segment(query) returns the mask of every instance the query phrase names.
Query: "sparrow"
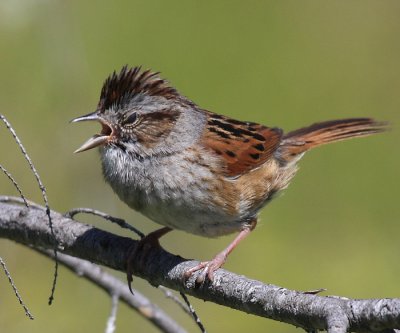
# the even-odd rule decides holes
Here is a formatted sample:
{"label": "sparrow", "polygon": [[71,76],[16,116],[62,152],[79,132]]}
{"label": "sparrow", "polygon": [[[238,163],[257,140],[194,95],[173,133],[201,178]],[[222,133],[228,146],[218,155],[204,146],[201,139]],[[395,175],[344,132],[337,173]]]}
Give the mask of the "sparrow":
{"label": "sparrow", "polygon": [[72,120],[72,122],[95,121],[101,125],[101,131],[85,142],[75,153],[99,147],[104,178],[121,200],[129,206],[164,227],[149,234],[140,241],[141,245],[129,255],[127,271],[129,288],[132,280],[131,262],[138,249],[147,243],[159,246],[158,238],[175,229],[206,237],[216,237],[233,233],[237,234],[233,241],[210,261],[202,262],[186,271],[186,278],[201,270],[196,280],[203,283],[206,278],[213,281],[215,271],[222,266],[233,249],[255,228],[260,210],[275,197],[278,192],[286,188],[298,169],[298,162],[308,150],[332,142],[379,133],[385,130],[386,123],[367,118],[351,118],[320,122],[286,133],[278,127],[268,127],[257,123],[238,120],[203,109],[181,94],[156,72],[135,67],[124,66],[118,73],[114,71],[104,82],[97,107],[95,111]]}

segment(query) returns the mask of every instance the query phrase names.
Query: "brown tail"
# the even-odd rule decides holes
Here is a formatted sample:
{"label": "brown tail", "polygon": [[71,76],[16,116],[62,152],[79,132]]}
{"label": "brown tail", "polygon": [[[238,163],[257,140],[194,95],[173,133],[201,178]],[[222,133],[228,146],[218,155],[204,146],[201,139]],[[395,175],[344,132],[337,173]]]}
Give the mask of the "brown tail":
{"label": "brown tail", "polygon": [[378,122],[369,118],[352,118],[350,119],[335,120],[312,124],[311,126],[305,127],[285,134],[280,149],[281,157],[285,160],[289,160],[297,155],[317,146],[332,142],[348,139],[349,138],[367,136],[373,134],[382,132],[387,129],[387,124],[383,122]]}

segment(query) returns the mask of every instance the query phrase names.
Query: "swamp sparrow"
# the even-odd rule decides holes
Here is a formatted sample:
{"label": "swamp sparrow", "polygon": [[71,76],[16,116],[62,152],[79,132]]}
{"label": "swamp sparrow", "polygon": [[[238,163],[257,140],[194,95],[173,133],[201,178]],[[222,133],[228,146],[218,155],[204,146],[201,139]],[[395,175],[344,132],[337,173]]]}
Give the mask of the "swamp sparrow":
{"label": "swamp sparrow", "polygon": [[[80,152],[99,146],[104,177],[122,201],[164,227],[150,234],[141,240],[141,245],[148,241],[158,245],[158,238],[174,228],[205,237],[215,237],[237,232],[237,236],[230,245],[210,261],[203,262],[187,271],[187,277],[201,269],[198,281],[203,281],[207,277],[212,281],[214,271],[223,265],[228,255],[256,226],[258,213],[274,196],[277,192],[287,187],[297,170],[297,163],[306,151],[320,145],[354,137],[359,137],[381,132],[385,129],[385,124],[368,118],[345,119],[321,122],[285,134],[280,128],[267,127],[256,123],[239,121],[202,109],[193,102],[180,94],[156,73],[149,70],[142,71],[140,67],[130,68],[125,66],[119,73],[114,72],[104,83],[96,111],[81,117],[75,118],[72,122],[87,121],[98,121],[102,127],[100,134],[94,135],[75,152]],[[132,279],[130,264],[133,254],[129,255],[127,272],[129,285]]]}

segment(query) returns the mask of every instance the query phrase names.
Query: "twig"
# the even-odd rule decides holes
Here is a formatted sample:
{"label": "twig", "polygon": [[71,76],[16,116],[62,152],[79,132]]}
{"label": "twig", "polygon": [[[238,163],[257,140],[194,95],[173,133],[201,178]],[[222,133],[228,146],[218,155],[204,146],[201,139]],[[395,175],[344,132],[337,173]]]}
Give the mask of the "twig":
{"label": "twig", "polygon": [[17,135],[15,131],[4,115],[0,114],[0,120],[2,120],[8,130],[9,130],[20,149],[35,177],[41,191],[42,195],[45,205],[46,210],[46,214],[48,217],[49,226],[52,238],[53,238],[54,242],[53,248],[55,264],[53,281],[51,289],[51,293],[49,297],[48,304],[51,305],[53,301],[57,281],[58,271],[57,247],[58,243],[53,228],[52,218],[50,214],[50,208],[47,197],[46,190],[34,165],[22,143]]}
{"label": "twig", "polygon": [[119,298],[118,294],[112,294],[111,297],[111,312],[107,321],[107,325],[106,328],[105,333],[114,333],[116,328],[116,319],[118,307]]}
{"label": "twig", "polygon": [[186,313],[190,316],[190,318],[194,320],[196,324],[200,328],[201,332],[206,332],[205,328],[204,327],[194,309],[192,305],[184,293],[180,292],[180,296],[184,299],[184,303],[174,294],[167,288],[164,288],[166,287],[159,285],[158,289],[162,290],[165,296],[173,301]]}
{"label": "twig", "polygon": [[[32,320],[34,319],[33,315],[32,315],[27,307],[23,301],[13,280],[10,273],[7,268],[5,263],[3,259],[0,257],[0,265],[2,266],[6,276],[7,276],[9,282],[20,304],[23,308],[27,317]],[[0,164],[0,170],[7,176],[19,193],[21,198],[23,202],[26,207],[29,207],[26,199],[22,192],[22,191],[18,184],[11,174]]]}
{"label": "twig", "polygon": [[166,298],[170,299],[174,302],[186,313],[193,319],[192,314],[188,306],[183,302],[174,294],[167,288],[161,285],[159,285],[158,288],[159,289],[163,292]]}
{"label": "twig", "polygon": [[22,192],[22,191],[18,184],[11,174],[0,164],[0,170],[7,176],[19,193],[20,196],[24,203],[27,208],[28,206],[28,204],[26,199]]}
{"label": "twig", "polygon": [[[117,295],[120,301],[125,303],[140,314],[144,318],[157,327],[163,332],[170,333],[186,333],[186,331],[167,314],[161,309],[138,291],[136,289],[133,296],[129,291],[125,282],[123,282],[117,278],[101,269],[100,267],[87,261],[67,255],[59,253],[59,262],[79,276],[87,279],[111,295]],[[53,256],[52,251],[33,248],[36,251],[49,257]]]}
{"label": "twig", "polygon": [[[0,196],[0,202],[7,203],[13,203],[21,205],[25,205],[24,201],[22,198],[10,196]],[[43,206],[40,205],[33,202],[29,200],[26,200],[28,204],[28,208],[33,208],[41,210],[43,210]]]}
{"label": "twig", "polygon": [[65,213],[64,216],[71,218],[72,218],[76,215],[81,213],[90,214],[101,217],[102,218],[111,222],[115,223],[121,227],[122,228],[128,229],[132,231],[137,234],[141,239],[145,236],[141,231],[129,224],[123,219],[115,217],[112,216],[101,211],[89,208],[75,208]]}
{"label": "twig", "polygon": [[27,307],[23,301],[14,283],[10,273],[7,268],[5,263],[1,257],[0,258],[0,264],[3,268],[4,272],[7,277],[20,304],[23,308],[27,317],[32,320],[34,319],[33,315],[32,315]]}
{"label": "twig", "polygon": [[197,325],[202,333],[206,333],[206,330],[200,319],[191,303],[190,302],[187,297],[183,292],[180,292],[180,294],[183,299],[187,305],[189,309],[191,314]]}

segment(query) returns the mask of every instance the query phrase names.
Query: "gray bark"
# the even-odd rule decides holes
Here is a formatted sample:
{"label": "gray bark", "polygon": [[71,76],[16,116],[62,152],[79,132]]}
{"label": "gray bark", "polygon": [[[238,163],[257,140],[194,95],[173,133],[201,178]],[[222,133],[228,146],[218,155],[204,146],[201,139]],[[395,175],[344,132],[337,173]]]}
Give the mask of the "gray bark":
{"label": "gray bark", "polygon": [[[326,330],[333,333],[352,332],[399,332],[395,329],[400,328],[400,299],[370,299],[360,300],[329,296],[320,296],[292,290],[250,279],[222,269],[215,271],[214,283],[207,282],[200,286],[195,284],[196,275],[184,282],[184,272],[198,262],[185,259],[167,252],[162,249],[154,248],[149,251],[140,266],[140,256],[134,266],[136,275],[145,279],[154,286],[162,285],[185,293],[195,297],[252,314],[291,324],[303,328],[307,331]],[[128,250],[138,242],[129,238],[115,235],[89,225],[83,224],[65,217],[59,213],[52,211],[53,228],[59,244],[59,251],[83,259],[121,271],[125,271]],[[0,237],[10,239],[22,244],[39,248],[52,249],[53,242],[44,208],[36,205],[29,208],[10,202],[3,197],[0,203]]]}

